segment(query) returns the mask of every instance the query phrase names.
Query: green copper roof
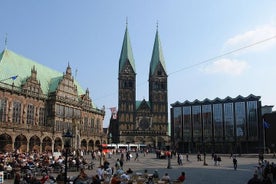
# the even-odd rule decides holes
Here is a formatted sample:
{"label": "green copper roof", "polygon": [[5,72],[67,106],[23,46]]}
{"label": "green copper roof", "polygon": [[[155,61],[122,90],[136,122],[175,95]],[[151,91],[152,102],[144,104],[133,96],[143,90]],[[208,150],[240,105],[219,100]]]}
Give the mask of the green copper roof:
{"label": "green copper roof", "polygon": [[122,47],[119,63],[119,73],[120,73],[125,65],[125,63],[126,63],[128,59],[132,67],[134,72],[136,71],[135,68],[135,64],[132,50],[131,45],[130,39],[127,27],[126,28]]}
{"label": "green copper roof", "polygon": [[151,106],[149,101],[144,101],[146,100],[138,101],[137,99],[135,106],[136,104],[136,111],[138,109],[143,102],[145,102],[148,106],[150,109],[150,105]]}
{"label": "green copper roof", "polygon": [[165,73],[166,71],[165,60],[164,60],[161,44],[159,37],[158,30],[156,32],[154,45],[153,50],[150,66],[150,76],[153,75],[159,63],[163,66]]}
{"label": "green copper roof", "polygon": [[[14,83],[15,86],[20,87],[26,80],[31,74],[31,70],[34,66],[37,72],[37,79],[40,83],[43,94],[47,95],[52,92],[54,92],[57,88],[59,81],[63,78],[63,74],[29,59],[28,59],[9,50],[5,49],[0,55],[0,81],[10,84]],[[84,91],[76,81],[75,81],[78,91],[78,95],[84,94]],[[14,81],[11,77],[14,76],[18,76]]]}

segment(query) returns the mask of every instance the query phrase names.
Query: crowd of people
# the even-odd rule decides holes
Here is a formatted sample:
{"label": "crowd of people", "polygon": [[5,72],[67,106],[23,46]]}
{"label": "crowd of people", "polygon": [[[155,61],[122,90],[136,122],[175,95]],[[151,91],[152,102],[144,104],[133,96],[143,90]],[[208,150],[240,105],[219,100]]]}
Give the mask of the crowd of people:
{"label": "crowd of people", "polygon": [[[111,166],[104,154],[99,155],[97,151],[86,154],[91,154],[91,160],[100,159],[102,156],[103,164],[96,168],[96,175],[87,174],[86,171],[88,169],[89,161],[82,155],[86,153],[78,151],[70,153],[67,159],[67,169],[73,169],[79,173],[75,176],[65,178],[65,153],[61,153],[60,155],[54,155],[50,152],[39,153],[35,152],[27,153],[21,153],[16,151],[10,153],[0,154],[0,171],[4,171],[6,179],[10,179],[14,178],[14,184],[48,184],[55,183],[59,184],[64,183],[65,179],[68,183],[79,184],[128,184],[132,183],[136,175],[131,168],[124,169],[124,161],[130,161],[130,153],[119,153],[121,157],[117,159],[114,166]],[[161,177],[160,177],[158,172],[156,169],[152,174],[148,173],[147,177],[143,177],[146,183],[151,184],[157,180],[163,181],[167,184],[172,182],[168,173]],[[139,154],[137,151],[132,161],[139,161]],[[185,179],[184,171],[179,178],[182,183]],[[52,177],[54,172],[56,177]]]}
{"label": "crowd of people", "polygon": [[[4,179],[10,179],[14,178],[14,184],[36,184],[53,183],[59,180],[64,181],[65,155],[61,153],[58,155],[54,155],[50,152],[38,153],[39,152],[21,153],[17,151],[13,152],[9,152],[0,154],[0,169],[4,174]],[[68,170],[73,168],[77,171],[86,168],[91,168],[91,164],[83,157],[83,153],[78,150],[69,154],[67,160]],[[60,173],[56,179],[50,174],[55,172]]]}
{"label": "crowd of people", "polygon": [[[0,154],[0,171],[3,171],[6,178],[14,178],[14,184],[42,184],[55,183],[59,184],[64,183],[64,180],[68,179],[71,183],[76,184],[90,183],[97,184],[130,184],[135,180],[143,179],[143,183],[150,184],[158,183],[156,181],[162,181],[166,184],[170,184],[176,182],[183,183],[186,178],[185,171],[181,172],[178,178],[171,179],[168,172],[161,176],[159,175],[158,170],[154,170],[153,173],[149,173],[146,169],[142,175],[139,175],[130,168],[125,168],[124,161],[128,162],[130,161],[139,162],[139,152],[120,152],[115,155],[119,157],[112,166],[108,161],[110,157],[106,158],[105,155],[98,154],[97,152],[86,153],[92,156],[91,160],[102,158],[103,163],[99,167],[95,168],[96,175],[87,174],[86,171],[90,162],[84,158],[90,158],[88,157],[84,157],[82,152],[77,151],[69,154],[68,159],[68,169],[74,168],[78,173],[76,176],[65,179],[64,168],[65,157],[63,153],[59,155],[54,155],[50,152],[39,153],[35,152],[29,153],[20,153],[15,151],[11,153]],[[263,155],[259,155],[258,165],[256,167],[253,177],[248,180],[248,184],[260,183],[261,184],[271,184],[276,181],[276,164],[265,160]],[[185,161],[182,154],[178,153],[174,154],[166,155],[171,158],[176,159],[179,166],[183,165]],[[221,164],[222,160],[220,156],[216,154],[211,154],[211,157],[214,163],[214,166],[222,166]],[[238,159],[236,155],[231,154],[230,158],[233,162],[233,166],[234,170],[238,170]],[[200,152],[196,156],[196,161],[202,161]],[[188,153],[186,155],[186,162],[190,162]],[[55,178],[51,174],[54,172],[59,172]],[[204,163],[206,158],[206,154],[204,154]]]}

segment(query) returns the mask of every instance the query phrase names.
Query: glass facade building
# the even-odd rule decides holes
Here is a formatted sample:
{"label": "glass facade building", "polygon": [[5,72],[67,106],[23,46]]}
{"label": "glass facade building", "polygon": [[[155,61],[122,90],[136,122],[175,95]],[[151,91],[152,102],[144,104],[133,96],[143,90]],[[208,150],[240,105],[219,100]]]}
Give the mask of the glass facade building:
{"label": "glass facade building", "polygon": [[206,99],[202,101],[196,100],[194,102],[186,101],[182,103],[178,102],[171,104],[171,139],[172,147],[176,149],[177,151],[185,153],[190,152],[192,153],[201,152],[238,153],[249,153],[258,151],[262,145],[263,139],[261,112],[261,105],[260,96],[251,95],[245,97],[239,96],[235,98],[227,97],[224,99],[217,98],[213,100]]}

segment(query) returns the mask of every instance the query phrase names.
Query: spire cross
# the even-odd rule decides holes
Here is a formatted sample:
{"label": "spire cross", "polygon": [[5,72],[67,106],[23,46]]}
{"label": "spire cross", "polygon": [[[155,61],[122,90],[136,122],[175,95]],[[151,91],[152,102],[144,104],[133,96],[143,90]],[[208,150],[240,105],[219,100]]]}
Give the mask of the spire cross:
{"label": "spire cross", "polygon": [[158,29],[158,21],[157,19],[156,26],[157,31]]}
{"label": "spire cross", "polygon": [[128,26],[128,17],[126,17],[126,26]]}

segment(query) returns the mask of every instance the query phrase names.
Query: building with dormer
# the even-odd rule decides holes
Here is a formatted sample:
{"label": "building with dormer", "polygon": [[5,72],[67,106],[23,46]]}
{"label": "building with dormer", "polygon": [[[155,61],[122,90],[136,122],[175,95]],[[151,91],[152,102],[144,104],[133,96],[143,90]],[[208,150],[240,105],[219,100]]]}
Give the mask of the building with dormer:
{"label": "building with dormer", "polygon": [[2,152],[18,150],[22,152],[27,152],[36,151],[40,152],[49,151],[61,151],[64,145],[62,136],[65,131],[69,130],[74,134],[72,149],[90,150],[96,149],[104,139],[103,132],[103,123],[105,111],[96,107],[89,95],[89,90],[84,91],[72,75],[71,67],[68,65],[65,73],[61,73],[15,53],[11,50],[5,49],[0,55],[0,150]]}

